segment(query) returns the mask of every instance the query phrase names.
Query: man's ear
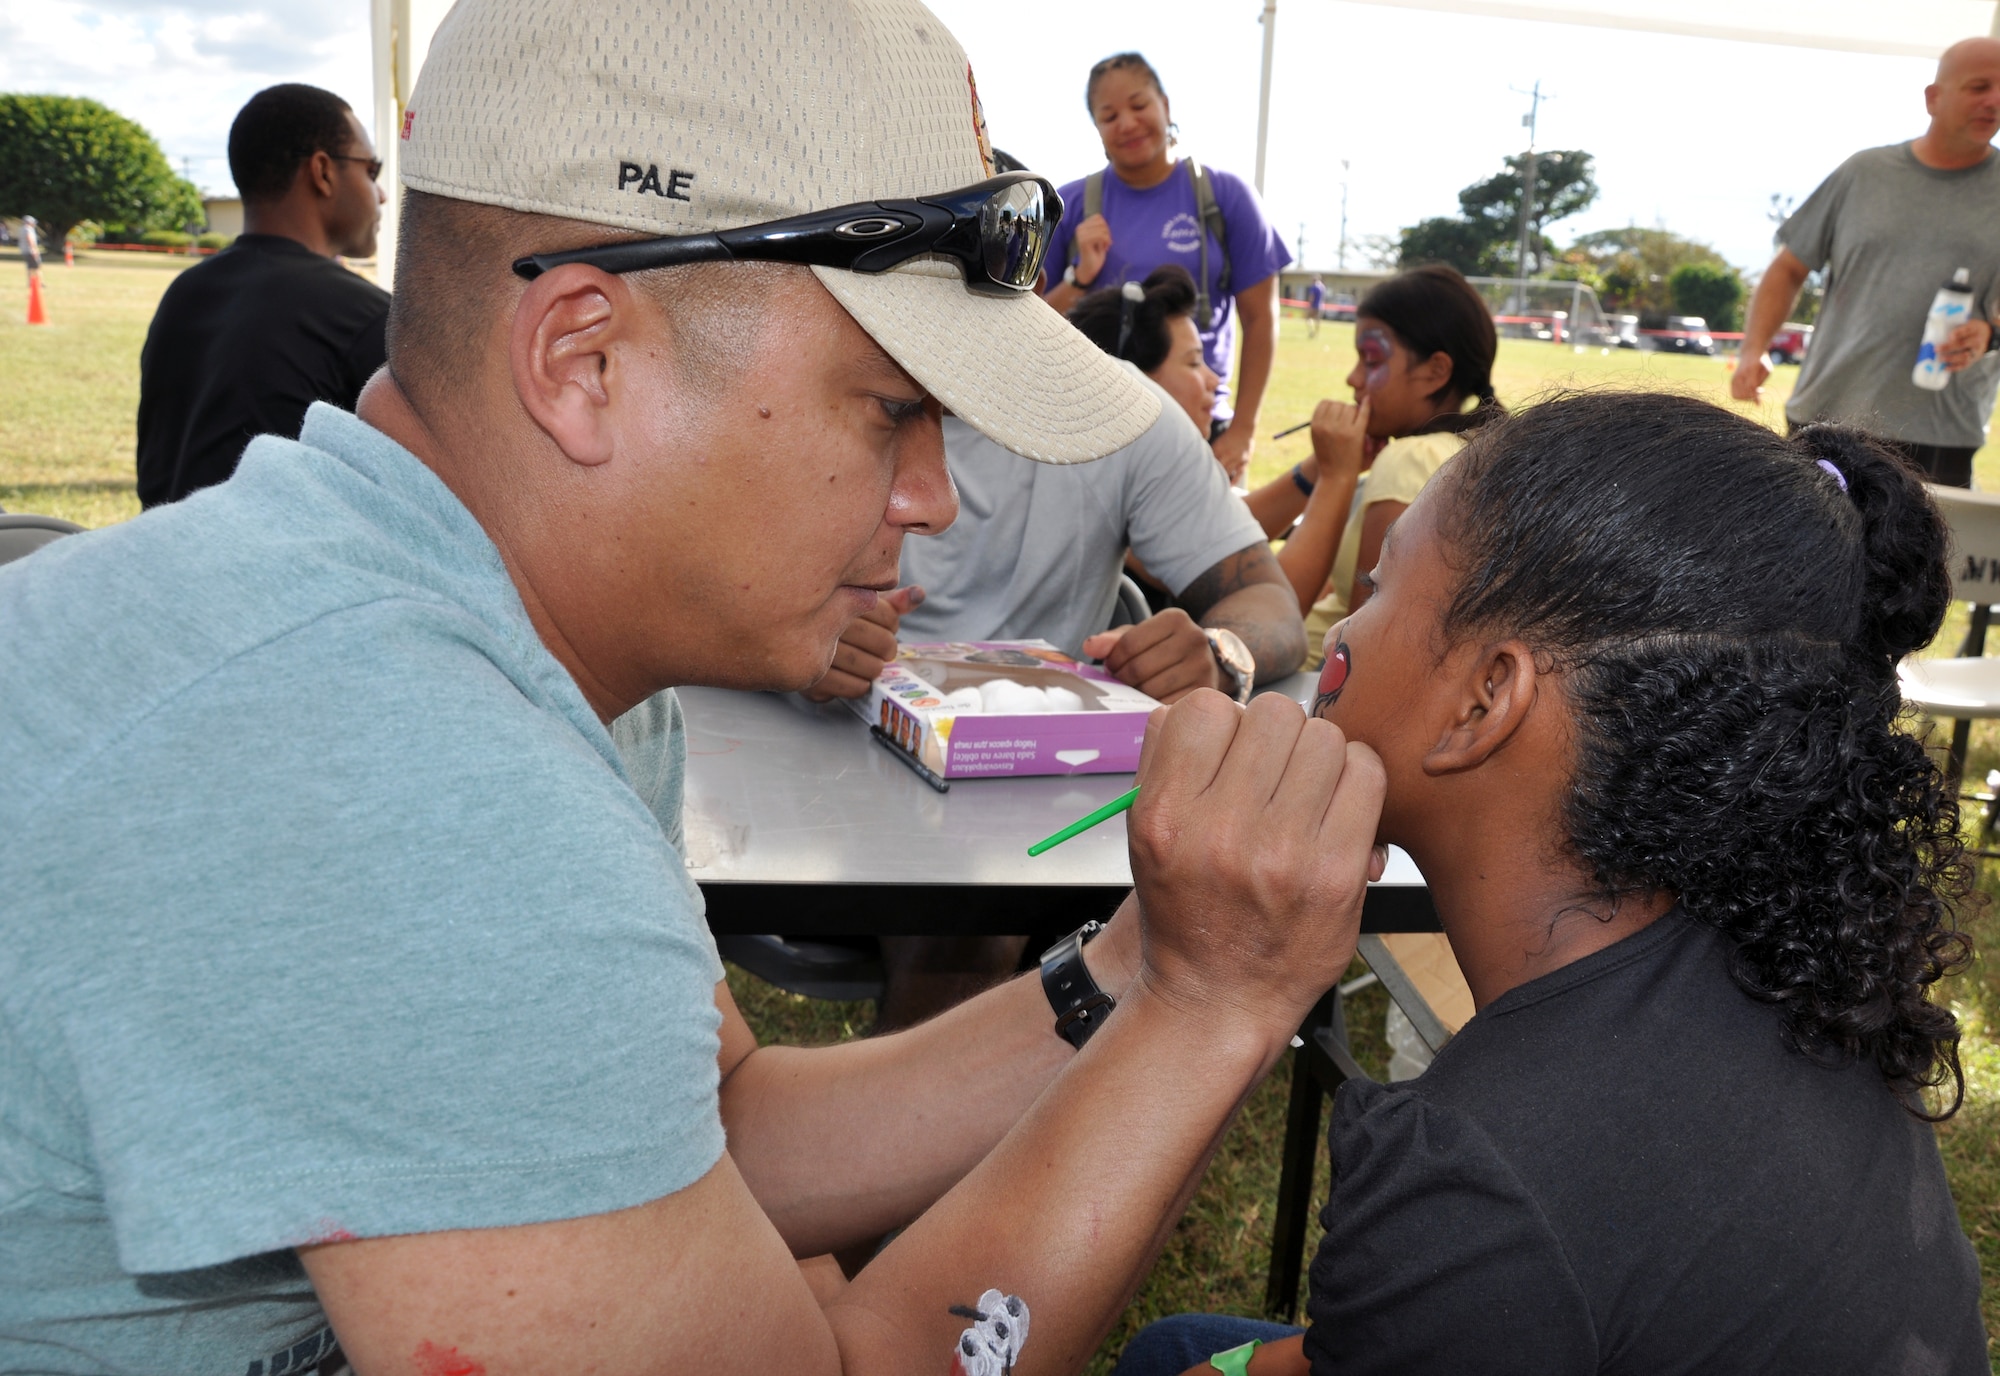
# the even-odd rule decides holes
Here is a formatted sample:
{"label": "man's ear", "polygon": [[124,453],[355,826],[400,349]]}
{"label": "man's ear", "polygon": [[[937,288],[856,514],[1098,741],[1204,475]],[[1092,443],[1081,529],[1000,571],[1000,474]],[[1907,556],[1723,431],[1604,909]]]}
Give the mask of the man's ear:
{"label": "man's ear", "polygon": [[1457,700],[1451,721],[1423,759],[1425,773],[1435,776],[1475,769],[1484,763],[1521,729],[1534,707],[1542,683],[1532,652],[1522,641],[1509,641],[1483,647],[1470,658],[1457,685]]}
{"label": "man's ear", "polygon": [[328,202],[335,197],[338,166],[332,155],[322,150],[315,150],[301,166],[299,174],[315,197]]}
{"label": "man's ear", "polygon": [[515,307],[509,341],[509,358],[516,393],[528,414],[573,462],[591,467],[609,461],[616,447],[610,402],[620,383],[617,343],[630,340],[639,323],[639,302],[620,278],[584,264],[570,264],[545,272],[530,283]]}

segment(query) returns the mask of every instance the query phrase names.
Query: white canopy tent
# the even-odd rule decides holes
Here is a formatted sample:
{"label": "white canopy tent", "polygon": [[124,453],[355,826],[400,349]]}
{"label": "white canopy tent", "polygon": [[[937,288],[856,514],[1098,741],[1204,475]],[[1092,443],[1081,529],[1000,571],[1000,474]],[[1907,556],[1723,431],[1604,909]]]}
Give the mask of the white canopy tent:
{"label": "white canopy tent", "polygon": [[[1911,57],[1934,57],[1953,41],[1978,33],[2000,34],[2000,3],[1995,0],[1561,0],[1556,4],[1527,0],[1353,0],[1358,3],[1510,19],[1662,33],[1723,40]],[[385,165],[383,183],[389,197],[378,247],[378,279],[386,286],[393,282],[399,183],[397,157],[402,116],[434,31],[450,6],[450,0],[373,0],[374,122],[376,145]],[[1262,9],[1268,47],[1278,4],[1267,0]]]}

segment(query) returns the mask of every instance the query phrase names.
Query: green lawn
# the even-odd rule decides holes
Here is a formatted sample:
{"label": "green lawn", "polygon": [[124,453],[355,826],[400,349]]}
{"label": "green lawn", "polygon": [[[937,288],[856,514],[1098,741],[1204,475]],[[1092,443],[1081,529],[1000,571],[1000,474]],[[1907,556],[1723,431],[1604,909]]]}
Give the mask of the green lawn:
{"label": "green lawn", "polygon": [[[185,258],[107,253],[81,254],[74,269],[55,263],[43,273],[51,326],[26,327],[24,279],[13,256],[0,254],[0,507],[60,515],[94,527],[134,516],[133,453],[139,353],[154,304]],[[1288,1077],[1284,1066],[1252,1096],[1124,1325],[1111,1337],[1096,1369],[1103,1371],[1126,1336],[1151,1316],[1196,1309],[1256,1314],[1261,1304]],[[2000,1334],[2000,1194],[2000,965],[1983,957],[1946,992],[1968,1029],[1969,1106],[1939,1134],[1965,1227],[1979,1248],[1988,1285],[1987,1329]],[[1502,342],[1495,383],[1510,407],[1565,387],[1666,387],[1726,401],[1727,373],[1723,360],[1572,348],[1511,339]],[[1266,435],[1306,418],[1319,397],[1348,395],[1342,381],[1353,360],[1351,327],[1330,324],[1308,341],[1301,321],[1287,319],[1261,430]],[[816,1044],[857,1035],[872,1019],[866,1006],[816,1004],[779,993],[731,970],[731,983],[753,1027],[766,1039]],[[1352,1014],[1361,1062],[1379,1075],[1386,1060],[1379,989],[1358,995]],[[1251,468],[1255,482],[1275,477],[1309,451],[1304,433],[1284,441],[1261,440]],[[1974,732],[1969,778],[2000,767],[2000,723],[1987,723]],[[1776,425],[1795,370],[1783,369],[1768,389],[1761,418]],[[2000,447],[1990,440],[1975,462],[1982,488],[2000,488]],[[1982,887],[2000,891],[2000,872],[1988,865]],[[1938,644],[1948,652],[1960,632],[1950,626]],[[2000,918],[1980,923],[2000,940]]]}

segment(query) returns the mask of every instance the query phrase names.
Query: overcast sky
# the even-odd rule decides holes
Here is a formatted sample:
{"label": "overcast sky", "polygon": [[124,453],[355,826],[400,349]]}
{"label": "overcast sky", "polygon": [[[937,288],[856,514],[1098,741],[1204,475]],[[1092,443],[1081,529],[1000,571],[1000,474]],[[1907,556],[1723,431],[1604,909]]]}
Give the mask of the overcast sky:
{"label": "overcast sky", "polygon": [[[1342,160],[1348,161],[1348,236],[1391,233],[1425,216],[1453,213],[1458,188],[1492,173],[1524,145],[1525,90],[1539,79],[1550,98],[1541,107],[1539,146],[1593,152],[1603,196],[1591,210],[1554,228],[1558,243],[1588,229],[1655,223],[1712,243],[1740,267],[1759,268],[1770,256],[1770,196],[1802,197],[1852,150],[1921,133],[1928,61],[1393,9],[1341,0],[1282,0],[1265,196],[1274,221],[1295,252],[1302,221],[1312,265],[1331,265],[1340,235]],[[365,113],[372,99],[367,0],[12,0],[0,9],[0,89],[92,95],[145,125],[205,190],[230,191],[225,135],[234,112],[257,88],[294,79],[332,88]],[[930,0],[970,53],[995,142],[1061,183],[1103,162],[1080,92],[1090,62],[1119,48],[1141,48],[1162,73],[1186,146],[1206,161],[1251,178],[1255,162],[1262,0]]]}

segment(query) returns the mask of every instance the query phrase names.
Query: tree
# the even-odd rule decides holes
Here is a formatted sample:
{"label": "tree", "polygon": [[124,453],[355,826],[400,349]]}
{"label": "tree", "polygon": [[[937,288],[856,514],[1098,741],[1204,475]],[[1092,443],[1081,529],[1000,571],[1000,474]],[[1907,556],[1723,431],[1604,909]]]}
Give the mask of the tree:
{"label": "tree", "polygon": [[1669,278],[1670,294],[1676,313],[1703,317],[1712,330],[1733,331],[1740,327],[1744,284],[1739,274],[1727,265],[1718,266],[1710,263],[1688,262],[1673,269]]}
{"label": "tree", "polygon": [[1400,231],[1400,266],[1410,267],[1433,262],[1447,263],[1468,276],[1481,274],[1485,267],[1485,256],[1491,245],[1482,226],[1457,217],[1433,217]]}
{"label": "tree", "polygon": [[1684,264],[1699,263],[1727,269],[1729,265],[1712,246],[1677,235],[1667,229],[1630,227],[1579,235],[1566,256],[1579,255],[1594,268],[1602,285],[1598,293],[1607,310],[1660,314],[1675,309],[1670,284],[1673,271]]}
{"label": "tree", "polygon": [[66,96],[0,94],[0,213],[35,216],[44,228],[45,242],[58,248],[72,226],[87,219],[139,228],[179,227],[202,218],[199,194],[192,185],[174,174],[157,142],[144,128],[93,100]]}
{"label": "tree", "polygon": [[[1411,266],[1428,261],[1445,261],[1468,275],[1524,275],[1519,246],[1524,161],[1518,160],[1507,169],[1459,191],[1460,216],[1434,217],[1402,231],[1401,265]],[[1538,271],[1554,252],[1544,232],[1546,226],[1580,212],[1598,198],[1592,155],[1581,150],[1553,150],[1536,154],[1536,182],[1529,228],[1529,271]]]}
{"label": "tree", "polygon": [[1529,238],[1530,263],[1525,267],[1518,263],[1523,176],[1526,154],[1508,169],[1464,189],[1458,194],[1463,218],[1486,228],[1489,243],[1496,249],[1505,246],[1508,251],[1502,255],[1512,265],[1515,276],[1539,272],[1550,250],[1543,233],[1546,226],[1579,213],[1595,202],[1600,192],[1594,178],[1593,156],[1581,150],[1552,150],[1536,154],[1534,203],[1530,211]]}

